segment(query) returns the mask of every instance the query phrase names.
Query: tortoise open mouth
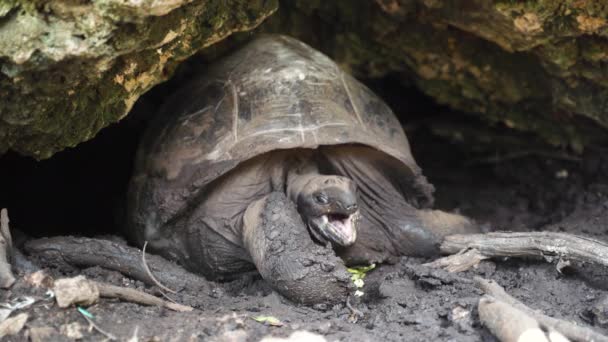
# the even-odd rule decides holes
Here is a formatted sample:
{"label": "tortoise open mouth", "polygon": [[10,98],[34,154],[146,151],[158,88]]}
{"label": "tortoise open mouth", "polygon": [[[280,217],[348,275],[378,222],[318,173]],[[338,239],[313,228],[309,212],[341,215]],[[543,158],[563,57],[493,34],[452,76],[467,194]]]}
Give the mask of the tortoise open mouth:
{"label": "tortoise open mouth", "polygon": [[316,239],[323,243],[329,241],[343,247],[352,245],[356,241],[357,233],[357,221],[359,213],[358,211],[350,215],[334,214],[333,213],[309,219],[308,225],[312,233]]}

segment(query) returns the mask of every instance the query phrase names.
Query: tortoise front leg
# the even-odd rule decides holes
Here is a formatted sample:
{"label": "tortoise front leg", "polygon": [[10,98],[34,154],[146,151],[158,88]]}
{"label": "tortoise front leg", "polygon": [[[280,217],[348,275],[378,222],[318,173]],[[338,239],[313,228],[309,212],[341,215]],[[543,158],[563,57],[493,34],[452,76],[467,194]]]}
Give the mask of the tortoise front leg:
{"label": "tortoise front leg", "polygon": [[277,291],[286,297],[296,302],[307,304],[328,303],[344,301],[349,293],[353,289],[347,272],[342,262],[333,252],[332,248],[319,246],[313,243],[305,225],[292,202],[282,193],[274,192],[250,204],[243,219],[243,242],[259,272],[266,281]]}

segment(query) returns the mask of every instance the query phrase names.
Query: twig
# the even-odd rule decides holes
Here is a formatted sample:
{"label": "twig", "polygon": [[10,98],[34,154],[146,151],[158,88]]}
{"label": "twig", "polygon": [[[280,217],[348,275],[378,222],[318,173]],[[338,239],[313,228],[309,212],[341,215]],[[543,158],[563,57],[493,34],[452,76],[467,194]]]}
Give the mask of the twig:
{"label": "twig", "polygon": [[123,287],[92,281],[96,285],[99,290],[100,297],[115,298],[130,302],[146,305],[158,306],[165,307],[172,310],[180,312],[188,312],[193,310],[192,307],[172,302],[165,301],[159,298],[135,289]]}
{"label": "twig", "polygon": [[159,290],[160,294],[166,299],[167,299],[167,301],[177,304],[180,304],[177,301],[170,297],[164,292],[161,290]]}
{"label": "twig", "polygon": [[350,296],[348,296],[346,300],[346,304],[347,308],[351,311],[352,323],[356,323],[358,320],[358,318],[363,318],[364,316],[364,314],[359,310],[353,307],[350,302]]}
{"label": "twig", "polygon": [[479,299],[478,309],[480,321],[502,342],[513,342],[532,341],[539,342],[568,341],[565,337],[557,332],[551,331],[546,335],[537,320],[509,304],[498,300],[488,295],[485,295]]}
{"label": "twig", "polygon": [[[590,238],[561,233],[549,232],[492,232],[494,233],[464,235],[460,234],[446,236],[440,247],[440,251],[445,254],[455,254],[467,249],[476,249],[480,255],[463,253],[458,259],[437,261],[437,265],[444,267],[452,267],[464,270],[457,265],[469,264],[475,266],[475,260],[494,257],[543,257],[549,260],[555,259],[570,260],[587,263],[592,263],[608,267],[608,245],[604,242]],[[462,260],[467,258],[474,258],[474,260]]]}
{"label": "twig", "polygon": [[10,232],[8,212],[6,208],[3,208],[0,212],[0,234],[6,241],[9,260],[13,259],[12,258],[13,245],[11,232]]}
{"label": "twig", "polygon": [[114,335],[106,331],[101,328],[91,319],[81,312],[79,311],[81,314],[90,325],[91,326],[100,333],[108,338],[108,339],[113,341],[118,339],[114,336]]}
{"label": "twig", "polygon": [[[178,292],[167,287],[162,284],[155,278],[148,265],[146,259],[146,249],[148,242],[149,241],[145,241],[142,250],[142,260],[143,266],[148,275],[155,285],[164,290],[173,294],[177,293]],[[163,295],[167,298],[169,298],[164,293]],[[172,298],[171,301],[173,301]]]}
{"label": "twig", "polygon": [[488,295],[499,301],[506,303],[523,312],[534,319],[540,324],[545,327],[557,331],[571,340],[580,341],[608,342],[608,337],[600,334],[589,328],[577,325],[571,322],[550,317],[535,311],[513,297],[506,293],[504,289],[494,281],[484,279],[479,277],[475,277],[475,281],[478,287]]}
{"label": "twig", "polygon": [[[45,238],[27,241],[24,247],[27,253],[36,256],[41,265],[54,265],[65,263],[79,267],[98,266],[120,272],[134,279],[140,280],[149,285],[158,285],[153,282],[142,264],[142,257],[140,249],[121,243],[108,240],[79,237],[73,237],[59,236],[61,237]],[[151,269],[160,270],[156,275],[161,282],[175,288],[185,289],[189,292],[196,293],[209,293],[214,286],[205,278],[189,272],[180,266],[157,255],[146,254],[146,262]]]}
{"label": "twig", "polygon": [[11,287],[16,280],[11,270],[12,250],[13,252],[12,243],[12,237],[10,231],[7,209],[3,208],[0,212],[0,288],[6,289]]}

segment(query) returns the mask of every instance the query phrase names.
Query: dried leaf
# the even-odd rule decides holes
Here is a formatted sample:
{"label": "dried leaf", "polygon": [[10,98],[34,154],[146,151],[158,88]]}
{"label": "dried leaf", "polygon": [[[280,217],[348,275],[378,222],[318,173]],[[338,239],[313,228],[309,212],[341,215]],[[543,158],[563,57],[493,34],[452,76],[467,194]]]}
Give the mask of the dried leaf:
{"label": "dried leaf", "polygon": [[281,326],[285,325],[277,318],[272,316],[256,316],[251,318],[255,320],[255,321],[273,326]]}

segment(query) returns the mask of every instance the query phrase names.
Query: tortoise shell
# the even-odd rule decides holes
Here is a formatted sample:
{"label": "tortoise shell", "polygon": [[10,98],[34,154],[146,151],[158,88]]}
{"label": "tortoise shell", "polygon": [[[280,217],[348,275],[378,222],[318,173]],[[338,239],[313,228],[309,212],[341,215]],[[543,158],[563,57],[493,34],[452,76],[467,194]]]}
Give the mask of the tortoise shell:
{"label": "tortoise shell", "polygon": [[398,120],[388,106],[367,87],[343,71],[328,57],[296,39],[278,35],[268,35],[254,40],[230,56],[210,66],[207,72],[199,76],[176,93],[163,107],[142,141],[135,164],[135,169],[130,191],[130,200],[133,224],[161,226],[187,208],[190,202],[203,196],[206,185],[250,158],[277,149],[308,148],[313,149],[323,145],[354,144],[368,145],[398,160],[403,170],[398,173],[409,183],[419,206],[431,205],[432,186],[428,184],[412,156],[407,138]]}

